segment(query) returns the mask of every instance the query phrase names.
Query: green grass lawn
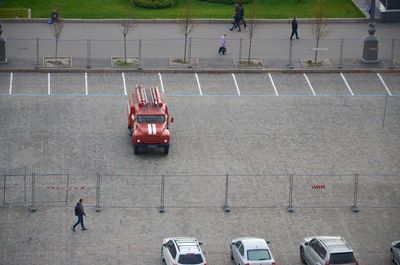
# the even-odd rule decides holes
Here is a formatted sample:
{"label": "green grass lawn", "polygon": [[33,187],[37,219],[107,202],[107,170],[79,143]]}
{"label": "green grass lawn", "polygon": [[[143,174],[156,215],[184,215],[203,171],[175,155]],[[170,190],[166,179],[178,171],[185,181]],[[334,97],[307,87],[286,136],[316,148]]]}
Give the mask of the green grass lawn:
{"label": "green grass lawn", "polygon": [[0,18],[13,18],[17,17],[22,18],[28,18],[28,9],[24,8],[25,9],[19,9],[21,8],[15,9],[14,8],[6,9],[0,8]]}
{"label": "green grass lawn", "polygon": [[[3,8],[32,8],[32,18],[45,18],[50,17],[51,10],[55,8],[59,11],[59,15],[65,18],[85,18],[89,19],[102,18],[129,18],[129,0],[4,0]],[[302,0],[299,2],[296,0],[258,0],[257,18],[270,19],[277,19],[290,18],[296,15],[300,18],[310,18],[312,15],[312,7],[316,0]],[[203,2],[198,0],[192,0],[192,7],[196,18],[232,18],[234,10],[234,5],[229,5],[219,4]],[[161,9],[147,9],[136,7],[133,8],[133,18],[142,19],[165,18],[178,18],[186,0],[178,0],[177,5],[171,8]],[[327,0],[327,17],[349,18],[360,17],[365,17],[350,0]],[[245,10],[248,10],[250,4],[244,6]]]}

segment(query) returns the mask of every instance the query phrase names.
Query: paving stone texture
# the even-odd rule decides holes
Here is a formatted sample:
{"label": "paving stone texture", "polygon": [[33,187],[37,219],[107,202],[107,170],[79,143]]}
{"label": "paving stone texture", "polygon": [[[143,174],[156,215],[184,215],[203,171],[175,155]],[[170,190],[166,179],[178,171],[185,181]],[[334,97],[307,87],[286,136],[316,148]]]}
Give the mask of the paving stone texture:
{"label": "paving stone texture", "polygon": [[[253,75],[236,77],[243,94],[264,94],[273,96],[192,96],[199,93],[194,75],[177,75],[177,81],[182,80],[189,85],[174,86],[174,74],[163,76],[165,90],[169,94],[168,105],[175,122],[170,126],[172,137],[170,152],[166,157],[161,150],[151,150],[135,156],[127,129],[126,103],[120,74],[89,75],[90,96],[0,96],[0,183],[6,186],[6,193],[0,188],[1,203],[0,214],[0,264],[161,264],[160,253],[162,238],[169,236],[188,235],[203,241],[208,264],[221,265],[233,264],[229,256],[230,239],[242,236],[257,236],[272,241],[271,248],[278,264],[299,264],[299,242],[302,237],[313,235],[341,235],[351,244],[361,264],[380,265],[390,264],[389,255],[390,241],[399,240],[400,160],[400,100],[399,96],[387,97],[386,126],[382,127],[385,102],[385,96],[310,96],[311,92],[301,75],[273,75],[278,90],[293,95],[303,88],[306,96],[275,96],[267,75],[254,75],[254,80],[265,80],[265,86],[248,84],[243,78],[252,79]],[[226,95],[234,94],[236,89],[231,75],[198,75],[206,91]],[[39,75],[20,73],[17,77],[17,93],[47,93],[47,74]],[[68,76],[51,74],[51,82],[58,94],[73,94],[82,91],[82,77],[72,74]],[[74,221],[73,206],[79,198],[84,198],[87,215],[85,222],[89,230],[73,233],[70,228]],[[336,74],[331,76],[333,92],[323,90],[325,76],[310,75],[310,81],[318,93],[342,94],[343,86]],[[132,83],[161,84],[158,74],[126,74],[128,87],[133,88]],[[354,173],[359,173],[358,213],[352,213]],[[293,213],[288,213],[289,178],[287,174],[294,174]],[[223,213],[226,173],[230,173],[228,200],[231,212]],[[165,214],[159,213],[162,174],[165,174]],[[27,210],[32,200],[32,171],[35,175],[36,214]],[[352,76],[351,81],[360,95],[363,91],[357,80],[374,78],[369,75]],[[95,212],[97,179],[100,172],[100,212]],[[385,95],[383,89],[365,88],[370,92]],[[118,96],[95,96],[110,91]],[[324,185],[325,189],[312,189],[313,185]],[[399,80],[396,76],[385,76],[392,80]],[[24,174],[27,165],[26,182]]]}

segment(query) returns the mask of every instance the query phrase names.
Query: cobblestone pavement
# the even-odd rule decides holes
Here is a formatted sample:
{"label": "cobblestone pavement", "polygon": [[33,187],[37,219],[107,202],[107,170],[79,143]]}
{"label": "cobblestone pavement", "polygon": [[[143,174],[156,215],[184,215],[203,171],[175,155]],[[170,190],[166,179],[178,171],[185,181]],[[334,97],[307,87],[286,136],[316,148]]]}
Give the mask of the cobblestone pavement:
{"label": "cobblestone pavement", "polygon": [[[268,239],[278,264],[300,264],[298,249],[300,239],[306,235],[341,234],[352,246],[361,264],[382,265],[391,264],[388,255],[390,242],[400,238],[399,221],[400,127],[400,96],[384,97],[389,92],[393,95],[400,94],[398,74],[386,74],[371,74],[307,74],[265,74],[220,74],[160,74],[125,74],[127,92],[137,84],[162,86],[168,95],[168,104],[175,121],[171,126],[172,144],[168,157],[155,149],[135,157],[126,126],[126,97],[121,73],[95,74],[54,74],[14,73],[10,97],[10,74],[1,73],[0,78],[0,146],[1,175],[22,171],[28,165],[26,203],[23,177],[7,177],[5,195],[1,189],[0,196],[6,198],[0,211],[0,264],[161,264],[159,254],[162,237],[191,234],[203,242],[208,264],[223,265],[233,264],[229,257],[229,243],[232,238],[251,235]],[[86,202],[88,231],[74,233],[69,229],[74,220],[73,205],[81,196]],[[30,204],[31,171],[36,172],[38,212],[30,213],[24,205]],[[288,179],[287,174],[295,174],[293,199],[294,213],[287,213]],[[358,213],[352,213],[354,173],[359,173]],[[165,179],[165,214],[160,214],[160,174],[170,174]],[[97,213],[93,211],[96,201],[96,173],[101,173],[100,205],[103,211]],[[230,173],[229,192],[230,213],[223,212],[226,173]],[[66,199],[66,176],[69,172],[71,189]],[[325,185],[325,189],[312,190],[313,185]],[[387,106],[384,124],[383,119],[386,98]],[[51,173],[64,173],[60,175],[43,175]]]}

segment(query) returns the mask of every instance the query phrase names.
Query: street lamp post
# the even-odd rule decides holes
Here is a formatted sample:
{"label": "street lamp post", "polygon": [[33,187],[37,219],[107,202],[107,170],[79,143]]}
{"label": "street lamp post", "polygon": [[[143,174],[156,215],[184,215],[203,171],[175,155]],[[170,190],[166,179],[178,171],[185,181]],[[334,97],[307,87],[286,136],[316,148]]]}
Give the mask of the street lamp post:
{"label": "street lamp post", "polygon": [[368,32],[370,34],[363,38],[365,39],[364,40],[363,55],[361,59],[362,62],[367,63],[378,63],[378,40],[374,34],[375,32],[375,0],[372,0],[371,5],[371,9],[369,25]]}

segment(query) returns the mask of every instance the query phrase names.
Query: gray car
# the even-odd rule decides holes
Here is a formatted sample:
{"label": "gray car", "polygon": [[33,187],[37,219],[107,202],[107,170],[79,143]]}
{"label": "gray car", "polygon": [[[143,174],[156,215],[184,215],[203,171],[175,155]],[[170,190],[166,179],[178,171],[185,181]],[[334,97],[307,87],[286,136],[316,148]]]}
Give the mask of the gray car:
{"label": "gray car", "polygon": [[400,241],[396,241],[392,242],[390,250],[390,257],[392,261],[398,265],[400,265]]}
{"label": "gray car", "polygon": [[352,249],[349,245],[342,237],[338,236],[315,236],[305,238],[301,241],[300,250],[300,258],[303,264],[314,265],[325,265],[327,264],[331,265],[335,264],[348,265],[359,265],[353,253]]}

